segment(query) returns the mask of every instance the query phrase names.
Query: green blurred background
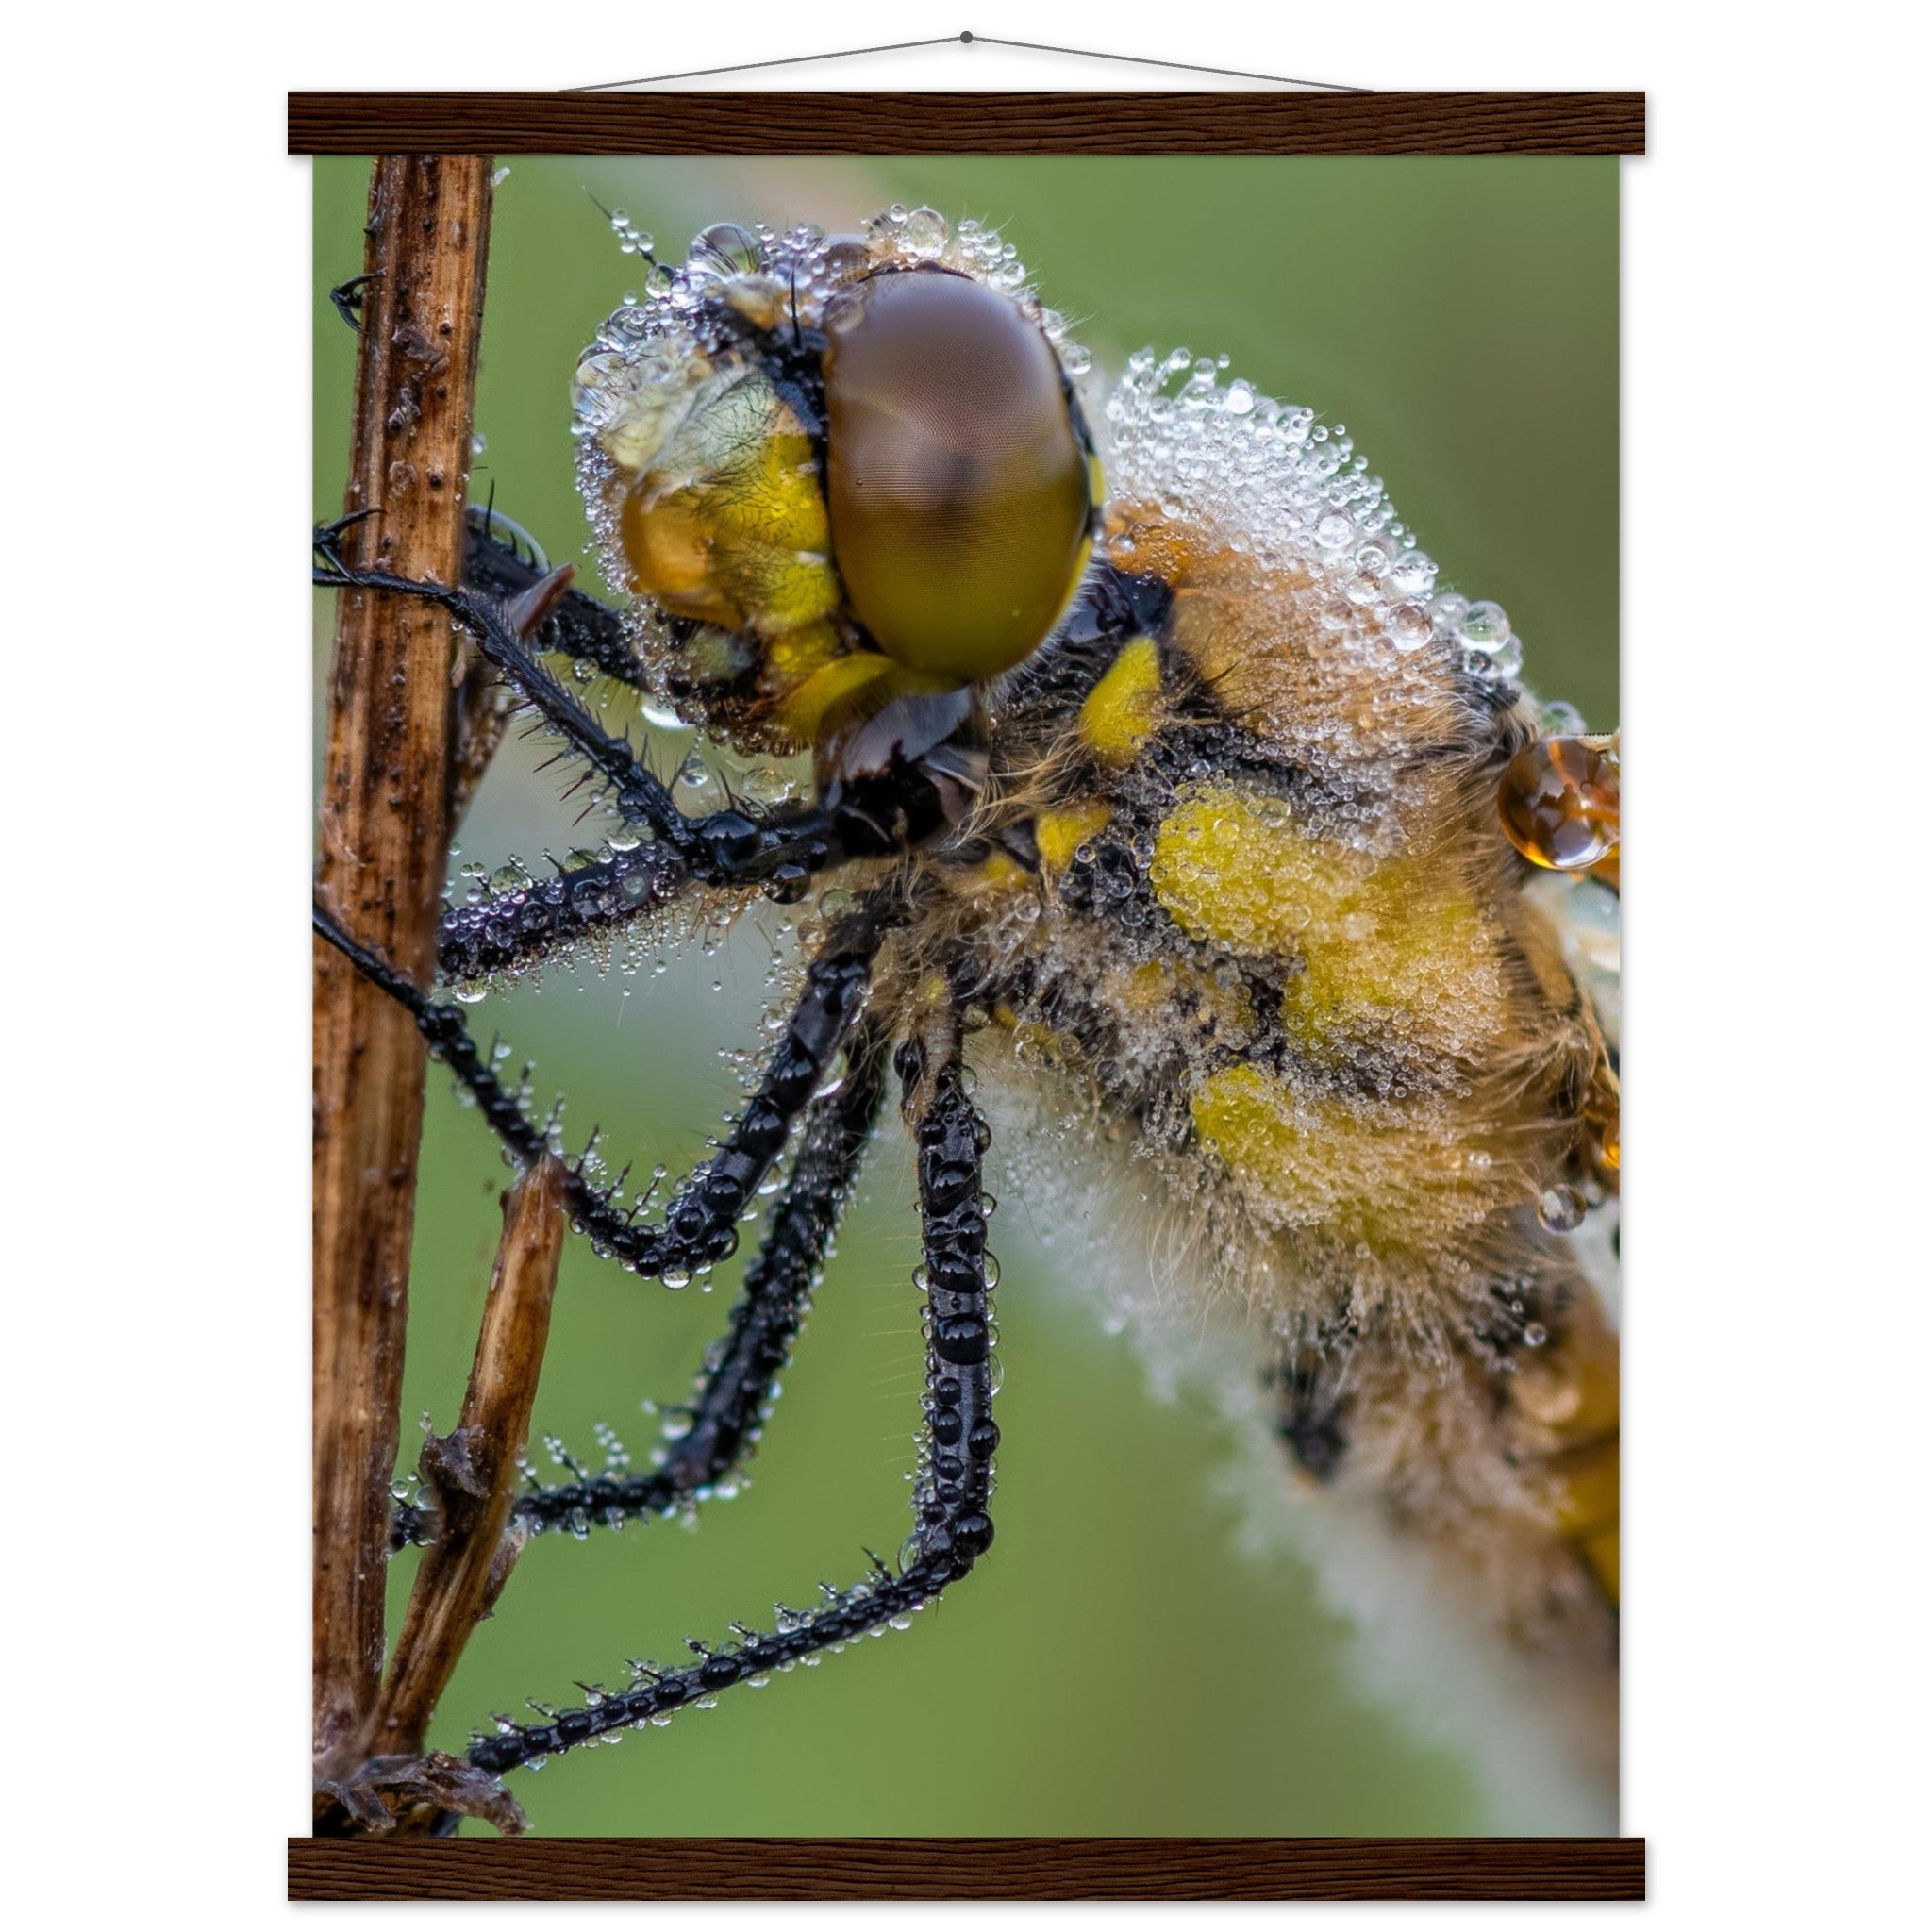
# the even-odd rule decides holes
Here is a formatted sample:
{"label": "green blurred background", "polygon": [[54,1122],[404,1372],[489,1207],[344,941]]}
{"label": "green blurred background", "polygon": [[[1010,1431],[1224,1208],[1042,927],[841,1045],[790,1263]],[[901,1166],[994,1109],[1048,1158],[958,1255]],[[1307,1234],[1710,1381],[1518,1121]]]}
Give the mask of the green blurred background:
{"label": "green blurred background", "polygon": [[[950,158],[878,159],[514,158],[496,194],[472,496],[487,493],[597,587],[572,474],[568,389],[576,353],[639,275],[590,199],[625,210],[675,260],[691,232],[718,218],[849,228],[895,199],[997,225],[1108,373],[1141,344],[1230,356],[1231,373],[1348,425],[1451,587],[1504,604],[1525,645],[1525,677],[1606,729],[1617,720],[1618,189],[1614,159]],[[1056,1278],[1079,1262],[1045,1256],[994,1158],[1004,1386],[997,1545],[980,1573],[901,1634],[601,1749],[572,1753],[513,1781],[538,1832],[559,1834],[1500,1834],[1570,1828],[1533,1796],[1498,1797],[1457,1750],[1428,1745],[1360,1689],[1349,1633],[1291,1550],[1241,1554],[1226,1424],[1203,1399],[1154,1400],[1141,1360]],[[746,1488],[688,1533],[672,1523],[534,1542],[456,1677],[430,1741],[456,1752],[489,1711],[580,1701],[572,1679],[622,1683],[626,1655],[662,1657],[862,1572],[862,1545],[891,1552],[905,1534],[921,1376],[909,1159],[895,1128],[880,1141]],[[601,1122],[618,1157],[686,1170],[737,1091],[720,1052],[753,1042],[782,916],[751,913],[715,953],[689,950],[660,976],[556,973],[473,1011],[537,1061],[540,1091],[564,1091],[576,1135]],[[658,1426],[639,1400],[680,1401],[703,1345],[723,1324],[742,1262],[722,1270],[710,1293],[641,1284],[573,1242],[565,1260],[536,1426],[595,1459],[594,1424],[612,1424],[641,1464]],[[417,1229],[404,1452],[424,1412],[447,1428],[461,1400],[506,1177],[489,1136],[432,1073]],[[315,164],[315,508],[325,518],[341,505],[355,345],[325,291],[361,269],[367,164],[324,158]],[[462,827],[460,864],[594,844],[531,740],[510,737]],[[329,600],[317,600],[317,690],[328,654]],[[414,1567],[395,1564],[394,1614]]]}

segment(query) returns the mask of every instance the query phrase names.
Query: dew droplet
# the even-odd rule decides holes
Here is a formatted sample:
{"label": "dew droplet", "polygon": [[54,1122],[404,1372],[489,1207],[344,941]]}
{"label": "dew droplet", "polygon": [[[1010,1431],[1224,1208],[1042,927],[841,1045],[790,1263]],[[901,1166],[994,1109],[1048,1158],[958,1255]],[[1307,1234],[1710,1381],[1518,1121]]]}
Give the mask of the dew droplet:
{"label": "dew droplet", "polygon": [[1499,811],[1504,829],[1516,848],[1534,863],[1552,870],[1574,871],[1596,864],[1617,849],[1620,836],[1620,755],[1615,738],[1565,737],[1541,739],[1517,754],[1506,769],[1499,789]]}
{"label": "dew droplet", "polygon": [[1486,653],[1489,680],[1512,680],[1521,674],[1524,655],[1521,640],[1512,635],[1506,638]]}
{"label": "dew droplet", "polygon": [[945,247],[949,232],[945,218],[930,207],[922,207],[907,214],[900,231],[900,239],[910,253],[928,258],[939,255]]}
{"label": "dew droplet", "polygon": [[1542,1226],[1551,1232],[1565,1233],[1573,1231],[1582,1224],[1587,1208],[1585,1197],[1575,1189],[1563,1183],[1545,1189],[1538,1202],[1538,1218]]}
{"label": "dew droplet", "polygon": [[1508,616],[1502,607],[1491,601],[1481,600],[1469,604],[1461,614],[1458,628],[1461,641],[1472,648],[1491,653],[1511,635]]}
{"label": "dew droplet", "polygon": [[763,250],[758,237],[739,225],[727,222],[709,225],[694,237],[688,253],[688,264],[693,268],[725,277],[753,274],[763,266]]}
{"label": "dew droplet", "polygon": [[1419,649],[1429,642],[1433,635],[1433,625],[1425,608],[1420,604],[1411,602],[1397,606],[1391,613],[1389,622],[1390,636],[1398,651],[1407,654]]}

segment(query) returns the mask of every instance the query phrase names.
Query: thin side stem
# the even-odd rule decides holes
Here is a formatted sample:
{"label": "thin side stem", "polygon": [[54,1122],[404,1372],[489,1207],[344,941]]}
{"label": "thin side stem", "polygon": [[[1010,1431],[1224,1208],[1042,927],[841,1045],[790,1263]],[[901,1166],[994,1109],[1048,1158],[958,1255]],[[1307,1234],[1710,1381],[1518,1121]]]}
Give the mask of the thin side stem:
{"label": "thin side stem", "polygon": [[460,1419],[454,1432],[426,1441],[420,1468],[441,1518],[441,1532],[422,1561],[392,1657],[371,1741],[376,1755],[420,1753],[432,1714],[475,1625],[490,1613],[527,1531],[507,1540],[549,1326],[556,1280],[567,1228],[565,1166],[553,1156],[533,1166],[509,1191],[492,1276]]}

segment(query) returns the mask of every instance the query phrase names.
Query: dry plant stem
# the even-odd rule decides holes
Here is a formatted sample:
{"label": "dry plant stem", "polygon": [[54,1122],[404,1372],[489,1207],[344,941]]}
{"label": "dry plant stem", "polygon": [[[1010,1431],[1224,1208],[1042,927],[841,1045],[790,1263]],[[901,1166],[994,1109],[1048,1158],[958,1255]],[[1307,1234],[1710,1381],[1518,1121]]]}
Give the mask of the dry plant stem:
{"label": "dry plant stem", "polygon": [[[450,765],[449,832],[453,838],[504,733],[514,707],[500,675],[466,637],[458,639],[454,731]],[[562,565],[548,573],[509,604],[510,615],[520,637],[533,643],[546,618],[569,590],[577,573],[574,565]]]}
{"label": "dry plant stem", "polygon": [[505,703],[504,684],[493,667],[465,641],[455,698],[456,726],[450,767],[449,830],[453,838],[503,735],[512,707]]}
{"label": "dry plant stem", "polygon": [[509,1191],[489,1294],[460,1420],[450,1436],[429,1438],[423,1452],[422,1474],[441,1512],[441,1533],[424,1556],[392,1658],[370,1747],[376,1754],[414,1754],[421,1750],[429,1721],[475,1624],[489,1613],[522,1541],[505,1545],[549,1327],[553,1295],[567,1226],[564,1167],[552,1157],[533,1167]]}
{"label": "dry plant stem", "polygon": [[[313,1693],[317,1774],[326,1775],[359,1760],[375,1713],[383,1649],[387,1525],[397,1443],[408,1274],[424,1089],[424,1045],[410,1016],[359,977],[337,952],[318,942],[314,954]],[[345,509],[375,511],[344,538],[359,559],[411,577],[458,581],[491,190],[486,156],[379,157],[374,167],[352,458]],[[339,609],[322,793],[318,886],[353,933],[425,986],[431,979],[447,855],[452,740],[452,634],[445,615],[418,602],[347,592]]]}

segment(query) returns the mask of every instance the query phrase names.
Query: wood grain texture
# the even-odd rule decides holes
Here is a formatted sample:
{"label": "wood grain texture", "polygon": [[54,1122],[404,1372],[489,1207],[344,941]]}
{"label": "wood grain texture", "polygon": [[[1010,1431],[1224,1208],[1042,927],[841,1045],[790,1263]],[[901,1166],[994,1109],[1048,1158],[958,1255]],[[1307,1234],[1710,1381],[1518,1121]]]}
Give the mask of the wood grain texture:
{"label": "wood grain texture", "polygon": [[290,1840],[289,1896],[295,1900],[462,1899],[484,1900],[1641,1900],[1645,1895],[1645,1841],[1640,1839],[552,1839],[430,1841]]}
{"label": "wood grain texture", "polygon": [[313,92],[289,96],[289,147],[291,155],[433,152],[715,154],[910,154],[939,152],[1104,154],[1641,154],[1645,150],[1642,92],[1082,92],[1078,93],[648,92]]}
{"label": "wood grain texture", "polygon": [[[390,1484],[394,1470],[425,1051],[411,1016],[318,939],[313,947],[313,1499],[314,1740],[318,1775],[326,1777],[357,1759],[374,1713],[383,1650]],[[480,157],[385,156],[374,170],[347,512],[365,516],[342,540],[349,554],[406,576],[458,581],[490,209],[490,162]],[[431,980],[448,848],[452,641],[447,617],[431,608],[358,592],[340,601],[328,703],[316,889],[350,931],[422,985]]]}

